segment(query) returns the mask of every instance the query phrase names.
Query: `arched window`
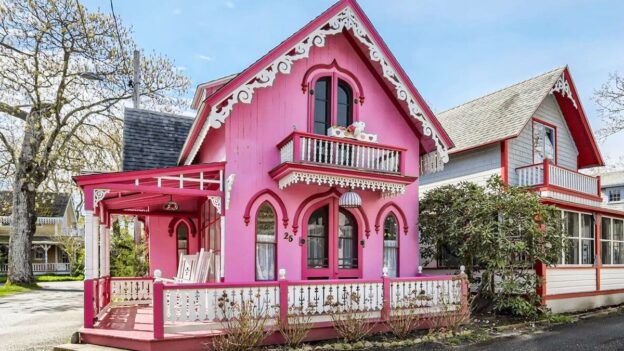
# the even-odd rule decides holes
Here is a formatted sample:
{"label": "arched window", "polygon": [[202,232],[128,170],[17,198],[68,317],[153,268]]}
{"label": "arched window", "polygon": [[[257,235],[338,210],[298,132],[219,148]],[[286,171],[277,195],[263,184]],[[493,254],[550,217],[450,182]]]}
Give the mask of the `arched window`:
{"label": "arched window", "polygon": [[383,264],[388,270],[388,276],[392,277],[396,277],[398,273],[398,235],[399,229],[397,218],[391,211],[386,217],[384,221],[384,233]]}
{"label": "arched window", "polygon": [[260,206],[257,212],[256,219],[256,280],[275,280],[276,254],[276,236],[277,222],[275,212],[271,204],[265,201]]}
{"label": "arched window", "polygon": [[314,89],[314,133],[317,134],[326,135],[328,129],[331,125],[331,95],[332,77],[324,77],[317,80]]}
{"label": "arched window", "polygon": [[307,238],[308,242],[307,247],[307,264],[308,268],[328,268],[329,266],[329,204],[318,209],[311,214],[307,226]]}
{"label": "arched window", "polygon": [[189,229],[186,223],[181,221],[178,225],[176,229],[176,234],[177,256],[179,262],[180,255],[184,255],[188,254],[189,247],[188,243]]}
{"label": "arched window", "polygon": [[340,209],[339,214],[338,241],[338,269],[353,269],[358,268],[358,249],[357,245],[358,233],[357,221],[351,213],[344,209]]}
{"label": "arched window", "polygon": [[351,125],[354,121],[354,91],[350,84],[345,80],[339,79],[337,72],[330,75],[318,78],[314,84],[314,89],[310,92],[313,96],[313,125],[312,129],[315,134],[327,135],[327,130],[333,125],[345,127]]}
{"label": "arched window", "polygon": [[348,83],[343,80],[338,80],[337,103],[337,108],[336,125],[346,127],[353,123],[353,95],[352,90]]}

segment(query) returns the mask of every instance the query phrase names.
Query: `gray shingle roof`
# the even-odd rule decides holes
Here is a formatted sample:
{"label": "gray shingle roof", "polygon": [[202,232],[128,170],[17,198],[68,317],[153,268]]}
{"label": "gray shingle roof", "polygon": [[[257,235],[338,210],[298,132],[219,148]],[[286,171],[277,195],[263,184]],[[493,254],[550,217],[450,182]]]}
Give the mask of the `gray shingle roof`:
{"label": "gray shingle roof", "polygon": [[176,166],[179,155],[193,122],[193,118],[184,116],[132,108],[126,108],[124,114],[123,149],[123,171],[129,171]]}
{"label": "gray shingle roof", "polygon": [[601,187],[604,188],[609,187],[624,186],[624,171],[615,171],[617,172],[612,172],[601,174]]}
{"label": "gray shingle roof", "polygon": [[451,152],[452,153],[464,150],[517,136],[537,109],[563,72],[566,67],[560,67],[540,75],[465,103],[443,112],[435,114],[455,145]]}
{"label": "gray shingle roof", "polygon": [[[70,198],[70,194],[62,193],[43,192],[37,194],[35,205],[36,209],[36,213],[38,217],[63,217]],[[10,191],[0,191],[0,216],[11,216],[13,193]]]}

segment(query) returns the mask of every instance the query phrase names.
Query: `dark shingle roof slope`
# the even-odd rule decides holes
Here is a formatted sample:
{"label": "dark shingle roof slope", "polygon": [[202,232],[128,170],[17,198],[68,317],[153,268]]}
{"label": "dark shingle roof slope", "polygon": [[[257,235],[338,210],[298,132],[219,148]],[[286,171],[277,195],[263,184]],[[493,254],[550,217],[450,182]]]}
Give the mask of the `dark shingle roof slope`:
{"label": "dark shingle roof slope", "polygon": [[[36,209],[36,213],[38,217],[63,217],[70,198],[70,194],[60,193],[42,192],[44,193],[38,193],[37,196],[35,205]],[[11,216],[13,193],[10,191],[0,191],[0,216]]]}
{"label": "dark shingle roof slope", "polygon": [[436,114],[440,122],[455,144],[455,148],[450,151],[452,153],[464,150],[517,136],[550,91],[558,79],[563,73],[566,67],[560,67],[540,75],[465,103],[446,111]]}
{"label": "dark shingle roof slope", "polygon": [[124,114],[123,149],[123,171],[131,171],[176,166],[179,155],[193,122],[193,118],[184,116],[132,108],[126,108]]}

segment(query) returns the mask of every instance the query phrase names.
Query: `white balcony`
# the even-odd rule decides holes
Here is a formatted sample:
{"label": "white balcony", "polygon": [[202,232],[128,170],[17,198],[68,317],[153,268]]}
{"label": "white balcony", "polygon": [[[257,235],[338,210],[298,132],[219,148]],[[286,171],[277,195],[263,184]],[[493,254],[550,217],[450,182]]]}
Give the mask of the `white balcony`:
{"label": "white balcony", "polygon": [[540,163],[518,168],[517,171],[519,181],[518,185],[528,187],[538,187],[551,188],[555,190],[563,190],[578,194],[600,198],[600,185],[599,178],[590,176],[552,164],[549,162]]}

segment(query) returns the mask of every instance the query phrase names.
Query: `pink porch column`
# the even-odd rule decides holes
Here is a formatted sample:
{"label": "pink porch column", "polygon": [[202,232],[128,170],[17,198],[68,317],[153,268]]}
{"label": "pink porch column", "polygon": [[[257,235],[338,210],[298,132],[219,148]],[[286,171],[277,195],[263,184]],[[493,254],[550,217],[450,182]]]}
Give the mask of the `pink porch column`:
{"label": "pink porch column", "polygon": [[93,323],[95,315],[94,312],[93,299],[94,295],[93,284],[93,279],[85,279],[84,282],[84,328],[93,328]]}
{"label": "pink porch column", "polygon": [[163,295],[164,297],[163,289],[164,287],[162,282],[156,281],[153,286],[153,331],[154,339],[164,339],[164,320]]}

